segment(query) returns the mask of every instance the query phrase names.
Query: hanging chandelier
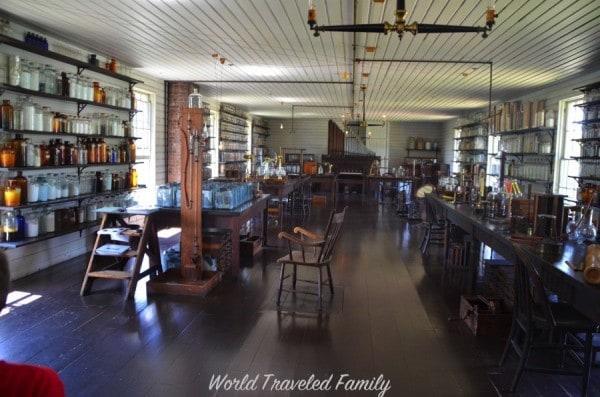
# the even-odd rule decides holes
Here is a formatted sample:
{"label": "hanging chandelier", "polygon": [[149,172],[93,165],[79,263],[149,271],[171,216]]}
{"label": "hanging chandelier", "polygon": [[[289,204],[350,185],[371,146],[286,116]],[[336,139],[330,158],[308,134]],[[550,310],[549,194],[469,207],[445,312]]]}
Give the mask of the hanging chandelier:
{"label": "hanging chandelier", "polygon": [[419,33],[482,33],[483,38],[487,37],[493,26],[498,15],[493,4],[493,0],[490,3],[485,13],[485,26],[466,26],[454,25],[426,24],[414,22],[408,25],[405,19],[407,12],[405,6],[405,0],[397,0],[396,15],[395,23],[386,22],[374,24],[359,24],[339,25],[319,26],[317,23],[317,11],[315,6],[313,0],[309,0],[308,19],[308,24],[315,37],[319,36],[321,32],[331,31],[334,32],[351,32],[380,33],[387,34],[391,32],[396,32],[401,40],[405,31],[415,35]]}

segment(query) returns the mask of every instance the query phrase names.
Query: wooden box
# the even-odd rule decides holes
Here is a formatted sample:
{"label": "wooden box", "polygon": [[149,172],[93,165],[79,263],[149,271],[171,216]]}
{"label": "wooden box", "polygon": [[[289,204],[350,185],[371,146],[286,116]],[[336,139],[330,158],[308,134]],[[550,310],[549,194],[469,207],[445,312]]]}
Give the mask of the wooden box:
{"label": "wooden box", "polygon": [[505,308],[503,302],[499,299],[492,298],[488,299],[480,295],[472,296],[468,296],[462,295],[460,305],[460,317],[476,336],[502,336],[507,334],[511,325],[512,316]]}
{"label": "wooden box", "polygon": [[327,196],[325,195],[317,195],[313,194],[312,199],[312,204],[315,205],[321,205],[325,206],[327,203]]}
{"label": "wooden box", "polygon": [[262,250],[261,239],[259,236],[253,236],[242,239],[240,242],[240,257],[246,259],[251,259]]}

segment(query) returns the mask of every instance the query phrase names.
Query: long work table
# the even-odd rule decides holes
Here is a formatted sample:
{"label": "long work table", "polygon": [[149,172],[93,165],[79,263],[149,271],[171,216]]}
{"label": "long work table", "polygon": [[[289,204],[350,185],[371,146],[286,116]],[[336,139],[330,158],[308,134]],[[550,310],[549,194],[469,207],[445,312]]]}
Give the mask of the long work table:
{"label": "long work table", "polygon": [[[255,218],[261,218],[261,223],[262,227],[261,234],[263,245],[266,240],[267,205],[271,195],[265,194],[262,197],[256,198],[240,206],[230,210],[222,209],[203,209],[202,214],[202,221],[203,227],[214,227],[227,229],[231,231],[232,248],[231,271],[232,275],[237,275],[240,269],[240,230],[242,225],[249,220]],[[157,230],[169,227],[177,227],[181,224],[179,208],[156,208],[155,221]]]}
{"label": "long work table", "polygon": [[[577,264],[584,260],[586,249],[586,245],[566,242],[561,249],[560,253],[553,257],[544,257],[533,247],[526,247],[527,253],[535,262],[548,288],[559,294],[560,298],[571,303],[575,308],[600,324],[600,287],[587,283],[583,277],[583,273],[570,267],[567,262]],[[447,221],[470,235],[472,240],[479,242],[489,247],[508,261],[514,264],[516,260],[516,254],[509,234],[497,224],[476,216],[472,208],[467,204],[452,204],[434,195],[429,195],[425,197]],[[477,266],[472,266],[473,271],[477,272]]]}

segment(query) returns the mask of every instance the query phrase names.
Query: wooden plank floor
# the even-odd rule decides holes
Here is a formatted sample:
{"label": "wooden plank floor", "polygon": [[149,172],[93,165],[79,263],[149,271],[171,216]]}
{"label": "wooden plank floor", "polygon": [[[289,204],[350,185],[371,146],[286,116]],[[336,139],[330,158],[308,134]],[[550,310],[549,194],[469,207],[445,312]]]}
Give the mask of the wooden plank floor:
{"label": "wooden plank floor", "polygon": [[[92,295],[81,298],[79,292],[86,258],[78,258],[13,283],[13,290],[24,293],[0,317],[0,358],[11,361],[45,364],[57,370],[66,385],[69,396],[224,396],[307,395],[303,393],[216,393],[208,391],[208,381],[213,373],[236,375],[274,373],[279,379],[347,373],[356,378],[372,378],[382,374],[391,380],[392,389],[386,396],[497,396],[488,379],[488,372],[493,372],[503,344],[498,338],[474,338],[460,322],[447,320],[455,314],[459,295],[441,291],[439,282],[440,260],[435,250],[424,260],[417,249],[421,231],[397,217],[393,211],[356,203],[351,205],[333,270],[336,294],[321,317],[315,314],[316,303],[312,298],[285,296],[283,313],[274,310],[279,269],[273,261],[285,251],[267,250],[257,260],[253,267],[244,269],[238,280],[226,280],[205,299],[174,297],[147,297],[143,281],[139,285],[134,301],[123,302],[121,285],[117,282],[96,282]],[[545,377],[526,375],[521,395],[576,394],[576,380],[569,380],[567,390],[549,386]],[[314,228],[326,219],[327,210],[314,208],[305,223]],[[377,394],[340,392],[321,395],[361,396]],[[315,277],[304,271],[303,277]]]}

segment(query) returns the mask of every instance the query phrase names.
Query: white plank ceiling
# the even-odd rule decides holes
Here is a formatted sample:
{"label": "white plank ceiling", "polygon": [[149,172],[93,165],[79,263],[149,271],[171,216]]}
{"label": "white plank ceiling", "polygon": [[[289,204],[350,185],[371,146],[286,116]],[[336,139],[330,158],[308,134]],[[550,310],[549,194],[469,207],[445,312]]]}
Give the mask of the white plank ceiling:
{"label": "white plank ceiling", "polygon": [[[354,99],[351,84],[225,83],[221,81],[342,81],[340,73],[353,70],[352,34],[323,32],[320,38],[314,38],[306,25],[307,0],[2,0],[0,8],[5,12],[31,22],[49,32],[116,58],[156,77],[171,80],[218,81],[202,85],[202,93],[216,100],[242,105],[253,113],[265,116],[290,117],[292,104],[315,106],[295,108],[296,117],[339,117],[345,110],[321,105],[355,105],[361,110],[359,87],[361,82],[367,83],[367,117],[372,120],[386,117],[391,120],[438,120],[452,117],[467,109],[486,107],[488,91],[488,69],[486,65],[378,63],[361,63],[356,66]],[[474,34],[449,34],[406,35],[400,42],[396,35],[358,34],[356,38],[356,57],[364,58],[481,60],[494,62],[494,99],[507,99],[596,68],[600,60],[600,0],[500,0],[495,4],[500,16],[490,38],[484,39]],[[487,0],[406,0],[410,22],[482,25]],[[319,24],[345,24],[353,21],[353,0],[316,0]],[[375,3],[370,0],[356,0],[356,18],[358,23],[394,22],[395,0]],[[222,67],[211,56],[214,52],[222,55],[227,61]],[[365,46],[377,46],[376,53],[365,53]],[[361,77],[362,72],[370,74],[367,79]]]}

